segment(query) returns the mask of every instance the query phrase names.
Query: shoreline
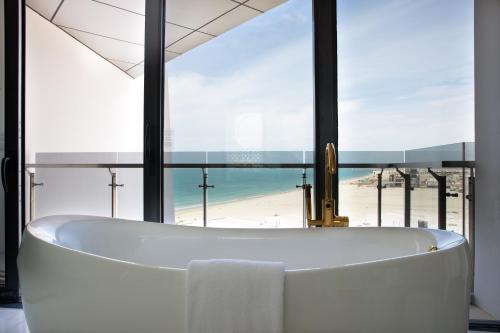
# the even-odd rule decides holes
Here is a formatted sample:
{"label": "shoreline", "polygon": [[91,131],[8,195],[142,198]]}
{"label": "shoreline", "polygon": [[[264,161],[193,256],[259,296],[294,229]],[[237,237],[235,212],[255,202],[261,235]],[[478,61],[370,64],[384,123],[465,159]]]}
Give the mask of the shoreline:
{"label": "shoreline", "polygon": [[[234,199],[217,201],[207,202],[207,206],[211,206],[224,204],[228,204],[245,200],[264,197],[269,196],[291,193],[291,192],[295,192],[299,189],[291,189],[289,190],[285,190],[269,192],[261,194],[242,196]],[[358,181],[367,178],[372,174],[358,177],[353,177],[348,179],[344,179],[339,181],[339,185],[344,185],[349,184],[354,181]],[[179,212],[192,209],[200,208],[204,207],[202,203],[199,204],[176,207],[175,209],[176,213],[178,210]]]}
{"label": "shoreline", "polygon": [[[267,197],[265,196],[270,196],[284,194],[297,191],[292,189],[293,190],[284,191],[270,192],[263,194],[244,196],[239,197],[234,199],[218,201],[207,202],[207,206],[211,206],[227,204],[238,202],[244,200],[246,200]],[[198,204],[189,206],[184,206],[177,208],[175,208],[175,211],[182,211],[191,209],[202,208],[204,204]]]}
{"label": "shoreline", "polygon": [[[209,203],[207,211],[207,226],[212,227],[251,228],[303,228],[303,190],[299,188],[288,191],[236,199],[228,202]],[[353,179],[340,181],[340,195],[342,199],[338,214],[349,216],[351,227],[377,226],[377,188],[370,186],[364,186],[352,183]],[[433,188],[415,188],[412,192],[411,221],[411,227],[417,227],[418,221],[426,221],[429,228],[437,228],[437,190]],[[404,226],[404,188],[384,188],[382,199],[382,226]],[[180,208],[175,209],[175,223],[183,225],[203,226],[203,206]],[[461,208],[462,198],[461,192],[458,197],[449,199],[447,206],[447,219],[448,229],[462,233],[462,212]]]}

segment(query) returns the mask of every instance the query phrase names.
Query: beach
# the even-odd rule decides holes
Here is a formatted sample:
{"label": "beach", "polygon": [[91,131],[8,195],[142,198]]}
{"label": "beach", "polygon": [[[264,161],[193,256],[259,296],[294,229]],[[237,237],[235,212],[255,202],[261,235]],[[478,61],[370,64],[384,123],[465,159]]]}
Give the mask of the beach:
{"label": "beach", "polygon": [[[230,202],[207,205],[207,226],[214,227],[253,228],[293,228],[302,227],[303,224],[302,219],[303,206],[301,189],[286,192],[242,199]],[[180,209],[176,210],[175,217],[176,224],[202,226],[203,224],[203,211],[202,207],[194,207],[192,208]]]}
{"label": "beach", "polygon": [[[278,193],[241,199],[230,202],[210,204],[207,205],[207,227],[256,228],[299,228],[303,226],[303,194],[301,189]],[[340,202],[339,215],[347,215],[350,219],[350,227],[377,226],[377,191],[376,187],[355,185],[352,180],[339,182]],[[411,227],[418,227],[418,220],[427,222],[429,228],[437,228],[437,188],[415,188],[411,193]],[[382,226],[404,226],[404,188],[383,188],[382,193]],[[462,233],[462,193],[457,197],[447,198],[447,229]],[[177,209],[175,213],[176,224],[198,226],[203,226],[203,207],[192,207],[191,208]]]}

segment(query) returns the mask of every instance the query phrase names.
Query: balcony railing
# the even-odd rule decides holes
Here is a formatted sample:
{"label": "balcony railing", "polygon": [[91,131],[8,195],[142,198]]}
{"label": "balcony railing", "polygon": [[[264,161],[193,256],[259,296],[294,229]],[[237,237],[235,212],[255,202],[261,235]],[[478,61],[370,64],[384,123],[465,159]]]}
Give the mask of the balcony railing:
{"label": "balcony railing", "polygon": [[[426,170],[435,180],[438,193],[437,198],[437,214],[438,228],[447,230],[447,198],[459,196],[457,193],[448,192],[446,169],[460,169],[462,173],[462,184],[459,190],[462,194],[462,234],[468,234],[471,242],[473,241],[474,205],[474,161],[444,161],[440,162],[418,163],[339,163],[339,169],[363,169],[376,170],[377,178],[376,188],[377,192],[377,225],[382,226],[383,204],[382,206],[383,190],[388,186],[383,184],[383,173],[389,170],[395,171],[402,181],[396,184],[404,189],[404,227],[411,227],[411,209],[412,204],[411,195],[415,184],[412,184],[412,175],[407,171],[416,170]],[[202,192],[203,226],[207,226],[207,193],[215,186],[210,184],[208,169],[295,169],[302,170],[300,179],[297,179],[297,187],[302,187],[309,182],[307,172],[313,168],[313,164],[303,163],[267,163],[263,164],[251,163],[169,163],[164,165],[164,169],[200,169],[200,182],[198,186]],[[72,163],[40,163],[26,165],[29,176],[30,198],[29,212],[30,220],[34,219],[36,206],[35,201],[36,188],[45,184],[36,182],[36,175],[35,170],[43,168],[64,169],[107,169],[109,172],[111,192],[110,198],[111,206],[110,216],[116,217],[118,197],[117,188],[125,185],[118,182],[116,169],[142,169],[143,165],[131,163],[108,164]],[[465,172],[467,169],[469,173],[468,181],[466,182]],[[467,217],[469,221],[468,230],[465,230]],[[304,214],[302,226],[306,226]],[[465,213],[467,205],[468,211],[468,217]]]}

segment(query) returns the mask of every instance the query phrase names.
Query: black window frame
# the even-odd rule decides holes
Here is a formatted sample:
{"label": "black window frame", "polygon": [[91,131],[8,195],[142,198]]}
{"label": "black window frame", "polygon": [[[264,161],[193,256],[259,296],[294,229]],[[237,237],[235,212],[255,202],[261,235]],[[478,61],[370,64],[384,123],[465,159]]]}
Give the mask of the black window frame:
{"label": "black window frame", "polygon": [[[146,4],[145,66],[144,85],[144,147],[143,158],[144,164],[143,175],[144,221],[164,222],[163,166],[164,110],[164,51],[164,29],[165,5],[164,0],[148,0]],[[338,116],[337,55],[336,0],[312,0],[313,9],[314,63],[314,170],[314,190],[315,202],[321,202],[324,192],[325,177],[324,173],[325,165],[325,148],[327,143],[332,143],[338,148]],[[338,173],[335,173],[332,185],[332,192],[334,199],[338,203]],[[316,204],[316,211],[317,217],[321,212],[321,205]],[[338,214],[338,204],[334,209]]]}
{"label": "black window frame", "polygon": [[4,216],[5,258],[5,285],[0,288],[0,304],[19,302],[19,280],[17,266],[17,258],[21,234],[25,226],[24,192],[25,184],[24,172],[25,160],[25,120],[24,103],[25,79],[24,71],[25,65],[25,0],[4,0],[4,55],[5,69],[4,78],[5,100],[4,104],[5,154],[2,160],[2,183],[5,196],[4,204],[5,210]]}

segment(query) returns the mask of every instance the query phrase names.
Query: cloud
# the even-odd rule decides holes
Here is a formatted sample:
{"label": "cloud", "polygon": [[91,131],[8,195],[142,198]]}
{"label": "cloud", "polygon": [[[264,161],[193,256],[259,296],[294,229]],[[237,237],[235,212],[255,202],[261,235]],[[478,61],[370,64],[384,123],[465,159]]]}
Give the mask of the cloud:
{"label": "cloud", "polygon": [[[338,38],[339,44],[339,128],[341,149],[364,150],[406,149],[454,142],[474,140],[473,51],[473,11],[471,1],[463,0],[418,0],[360,1],[342,0],[347,9],[339,12]],[[210,57],[219,56],[217,65],[231,70],[213,70],[213,61],[207,61],[202,57],[209,54],[196,49],[176,59],[179,64],[186,59],[184,66],[180,66],[169,75],[170,118],[174,150],[293,150],[312,149],[314,136],[313,121],[313,77],[312,40],[310,34],[295,35],[289,32],[287,23],[294,20],[294,4],[304,4],[300,1],[289,1],[290,8],[281,7],[261,16],[266,19],[252,21],[222,37],[231,37],[231,43],[219,37],[208,43],[211,51]],[[283,25],[282,29],[274,29],[278,21]],[[264,34],[272,30],[272,41]],[[192,64],[197,69],[192,69],[186,64]],[[308,29],[305,23],[299,29]],[[243,49],[249,54],[237,53]]]}
{"label": "cloud", "polygon": [[171,127],[173,131],[173,148],[179,150],[293,150],[312,149],[313,135],[313,95],[311,42],[306,38],[292,41],[258,59],[249,58],[238,70],[229,74],[218,76],[209,76],[186,71],[170,76],[168,80]]}
{"label": "cloud", "polygon": [[473,34],[473,3],[467,0],[417,1],[393,1],[365,2],[364,5],[345,7],[339,11],[339,109],[339,138],[341,149],[366,150],[403,149],[474,140]]}
{"label": "cloud", "polygon": [[360,110],[363,106],[363,104],[362,100],[357,100],[353,99],[355,100],[339,100],[338,105],[339,114],[340,113],[355,112]]}
{"label": "cloud", "polygon": [[401,150],[466,141],[474,141],[474,100],[472,84],[455,85],[451,84],[441,84],[420,89],[402,99],[395,99],[391,101],[370,101],[355,111],[339,114],[339,144],[341,150]]}

